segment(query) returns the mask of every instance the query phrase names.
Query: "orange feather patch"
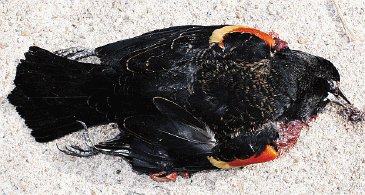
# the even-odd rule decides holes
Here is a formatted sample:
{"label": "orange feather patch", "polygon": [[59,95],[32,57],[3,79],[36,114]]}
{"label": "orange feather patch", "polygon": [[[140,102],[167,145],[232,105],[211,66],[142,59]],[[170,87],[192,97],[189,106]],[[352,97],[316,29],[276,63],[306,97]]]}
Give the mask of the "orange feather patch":
{"label": "orange feather patch", "polygon": [[264,151],[258,156],[253,156],[247,159],[242,160],[238,159],[231,162],[228,162],[228,165],[234,167],[238,167],[245,166],[251,164],[266,162],[272,160],[274,160],[279,154],[275,149],[268,145],[267,145]]}
{"label": "orange feather patch", "polygon": [[268,161],[273,160],[279,156],[279,153],[272,147],[268,145],[267,145],[265,149],[260,155],[256,156],[251,156],[250,158],[246,159],[237,159],[233,161],[229,162],[220,161],[212,157],[208,157],[208,159],[213,166],[224,169],[240,167],[245,166],[251,164],[267,162]]}
{"label": "orange feather patch", "polygon": [[272,36],[266,33],[256,29],[245,26],[226,26],[219,29],[214,30],[211,36],[210,37],[209,43],[211,44],[214,43],[218,43],[219,46],[223,48],[224,46],[224,36],[228,33],[240,32],[245,33],[249,33],[254,35],[258,37],[264,41],[265,43],[271,47],[274,47],[275,45],[275,41]]}

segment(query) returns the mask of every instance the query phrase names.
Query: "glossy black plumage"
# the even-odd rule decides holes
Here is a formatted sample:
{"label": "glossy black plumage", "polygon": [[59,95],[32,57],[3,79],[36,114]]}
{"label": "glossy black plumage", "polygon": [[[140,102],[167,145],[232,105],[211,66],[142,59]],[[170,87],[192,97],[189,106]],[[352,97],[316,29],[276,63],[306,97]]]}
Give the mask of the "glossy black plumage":
{"label": "glossy black plumage", "polygon": [[257,36],[243,32],[233,32],[225,34],[223,47],[216,43],[208,43],[213,31],[224,26],[181,26],[153,31],[134,38],[124,40],[96,48],[92,55],[101,59],[99,64],[77,62],[36,47],[31,47],[18,67],[15,82],[16,87],[9,96],[10,101],[24,119],[36,140],[40,142],[48,142],[83,128],[78,121],[82,121],[91,126],[113,122],[118,122],[121,133],[116,139],[98,144],[94,147],[99,151],[123,156],[130,161],[135,170],[145,173],[151,173],[159,171],[176,172],[186,171],[193,172],[215,168],[207,159],[208,155],[223,161],[248,158],[254,155],[258,155],[269,145],[276,147],[274,143],[279,137],[277,122],[298,120],[305,121],[315,114],[328,103],[325,99],[331,90],[330,82],[340,80],[340,76],[333,64],[323,58],[287,48],[277,51]]}

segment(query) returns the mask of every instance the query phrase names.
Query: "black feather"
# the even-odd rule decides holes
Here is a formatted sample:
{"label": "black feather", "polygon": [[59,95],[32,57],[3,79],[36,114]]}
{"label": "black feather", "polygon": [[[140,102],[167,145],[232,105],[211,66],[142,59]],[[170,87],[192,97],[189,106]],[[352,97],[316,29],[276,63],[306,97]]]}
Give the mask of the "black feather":
{"label": "black feather", "polygon": [[32,129],[32,135],[40,142],[45,142],[53,140],[75,131],[82,129],[82,125],[75,120],[83,121],[89,126],[108,122],[105,115],[100,113],[95,110],[90,108],[87,101],[92,95],[108,90],[108,77],[101,75],[102,66],[91,64],[76,62],[56,55],[43,49],[36,47],[30,47],[28,52],[25,54],[26,58],[17,66],[17,74],[14,82],[16,87],[8,97],[9,101],[14,105],[21,116],[25,119],[25,123]]}
{"label": "black feather", "polygon": [[[201,170],[213,167],[208,162],[206,157],[212,154],[212,149],[216,144],[213,133],[201,122],[190,114],[190,113],[173,102],[163,98],[157,97],[153,99],[156,107],[161,113],[158,115],[141,115],[129,117],[124,120],[123,124],[119,124],[124,135],[119,135],[116,139],[96,145],[97,149],[108,152],[114,152],[118,155],[126,157],[131,163],[133,167],[143,172],[163,170],[168,171],[182,169],[189,170],[189,166],[195,166],[194,170]],[[201,159],[197,165],[196,159]],[[125,138],[129,135],[129,138]]]}
{"label": "black feather", "polygon": [[[7,97],[32,130],[32,135],[40,142],[47,142],[83,128],[78,119],[90,126],[111,122],[117,122],[122,133],[112,140],[94,146],[101,151],[125,157],[137,171],[148,173],[164,170],[169,171],[197,171],[214,168],[206,158],[211,155],[224,160],[244,159],[262,152],[266,145],[273,145],[278,136],[275,124],[292,120],[304,121],[311,117],[329,102],[324,100],[330,91],[329,82],[340,82],[339,72],[332,63],[322,58],[299,51],[273,46],[256,34],[249,32],[224,31],[231,28],[220,26],[196,26],[188,25],[156,30],[136,37],[112,43],[96,48],[92,55],[100,60],[100,64],[83,63],[67,59],[37,47],[31,47],[17,68],[14,91]],[[273,44],[285,42],[277,38],[272,38]],[[267,37],[271,35],[260,32]]]}

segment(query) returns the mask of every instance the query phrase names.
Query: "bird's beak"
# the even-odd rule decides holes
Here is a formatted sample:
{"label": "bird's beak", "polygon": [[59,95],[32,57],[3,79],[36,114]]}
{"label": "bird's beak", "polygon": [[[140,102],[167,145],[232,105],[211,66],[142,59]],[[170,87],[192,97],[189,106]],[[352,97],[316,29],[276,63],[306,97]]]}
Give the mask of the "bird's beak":
{"label": "bird's beak", "polygon": [[338,81],[333,81],[329,82],[329,83],[331,87],[331,91],[330,89],[329,94],[326,99],[330,101],[338,104],[343,106],[350,105],[351,105],[351,103],[342,92],[340,89],[340,82]]}
{"label": "bird's beak", "polygon": [[337,92],[335,93],[337,94],[334,94],[336,98],[339,102],[337,103],[340,103],[342,105],[351,104],[351,103],[342,92],[339,88]]}

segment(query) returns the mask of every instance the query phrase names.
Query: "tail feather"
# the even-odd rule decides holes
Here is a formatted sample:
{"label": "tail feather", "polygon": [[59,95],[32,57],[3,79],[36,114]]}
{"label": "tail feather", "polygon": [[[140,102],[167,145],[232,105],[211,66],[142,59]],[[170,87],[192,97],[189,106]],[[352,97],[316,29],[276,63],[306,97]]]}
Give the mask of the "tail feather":
{"label": "tail feather", "polygon": [[28,52],[25,55],[25,59],[21,61],[17,68],[17,73],[14,82],[16,86],[8,97],[10,103],[14,105],[28,127],[32,129],[32,134],[38,142],[47,142],[84,128],[77,120],[83,121],[89,126],[101,124],[107,122],[105,115],[90,107],[87,102],[89,98],[95,94],[105,93],[109,91],[110,76],[103,73],[103,66],[95,64],[82,63],[64,58],[56,55],[46,50],[36,47],[30,47]]}

